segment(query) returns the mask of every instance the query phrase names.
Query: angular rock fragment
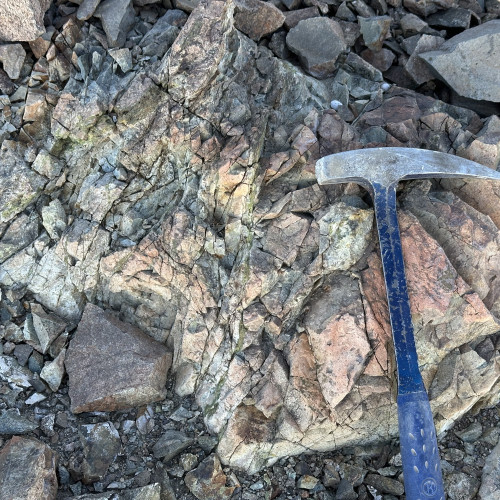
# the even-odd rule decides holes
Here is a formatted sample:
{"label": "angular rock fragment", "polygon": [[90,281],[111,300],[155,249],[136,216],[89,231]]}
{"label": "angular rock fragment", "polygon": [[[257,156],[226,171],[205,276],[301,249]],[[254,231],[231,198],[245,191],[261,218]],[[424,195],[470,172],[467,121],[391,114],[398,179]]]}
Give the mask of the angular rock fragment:
{"label": "angular rock fragment", "polygon": [[234,24],[236,28],[246,34],[255,41],[259,41],[263,37],[277,31],[283,24],[285,20],[284,14],[276,7],[271,3],[258,0],[235,0]]}
{"label": "angular rock fragment", "polygon": [[85,21],[91,17],[94,13],[98,6],[101,0],[83,0],[80,4],[76,14],[77,18],[81,21]]}
{"label": "angular rock fragment", "polygon": [[12,435],[25,434],[30,432],[37,428],[38,424],[22,416],[17,408],[13,409],[8,409],[3,411],[0,415],[0,435]]}
{"label": "angular rock fragment", "polygon": [[50,363],[46,363],[42,370],[41,369],[40,378],[46,381],[52,391],[55,392],[57,391],[60,385],[65,372],[64,368],[64,364],[66,349],[62,349],[58,356]]}
{"label": "angular rock fragment", "polygon": [[15,436],[0,450],[0,498],[25,500],[40,499],[55,500],[58,486],[56,471],[56,455],[48,446],[37,440]]}
{"label": "angular rock fragment", "polygon": [[301,21],[293,28],[289,32],[287,36],[286,41],[288,48],[298,56],[301,63],[306,71],[318,78],[325,78],[333,75],[336,68],[335,63],[339,55],[346,49],[346,45],[341,27],[337,22],[332,19],[324,17],[318,17]]}
{"label": "angular rock fragment", "polygon": [[13,389],[24,389],[32,387],[30,381],[32,378],[32,373],[26,368],[21,366],[15,359],[10,356],[0,354],[0,379],[8,384]]}
{"label": "angular rock fragment", "polygon": [[49,205],[42,208],[42,224],[51,238],[55,240],[59,239],[61,235],[66,228],[67,217],[64,208],[58,198],[49,203]]}
{"label": "angular rock fragment", "polygon": [[185,478],[185,482],[190,491],[194,495],[200,500],[207,500],[216,498],[226,500],[230,498],[233,493],[235,488],[226,486],[226,476],[223,472],[220,462],[216,455],[213,454],[208,457],[194,470],[188,473]]}
{"label": "angular rock fragment", "polygon": [[[175,497],[163,496],[162,491],[164,489],[160,483],[154,483],[142,487],[124,490],[120,490],[119,496],[120,500],[174,500]],[[112,490],[104,493],[88,494],[80,495],[72,497],[73,500],[117,500],[117,492]]]}
{"label": "angular rock fragment", "polygon": [[[489,167],[496,170],[500,162],[500,117],[493,115],[486,120],[482,129],[477,134],[474,140],[464,148],[460,150],[459,155]],[[483,181],[483,184],[487,184],[498,185],[498,183],[488,183]]]}
{"label": "angular rock fragment", "polygon": [[110,47],[122,47],[125,43],[126,37],[134,22],[135,14],[133,7],[132,0],[104,0],[99,5],[93,15],[101,20],[107,39],[108,43]]}
{"label": "angular rock fragment", "polygon": [[456,0],[403,0],[403,4],[409,11],[422,17],[426,17],[440,10],[445,10],[449,8],[457,6]]}
{"label": "angular rock fragment", "polygon": [[0,223],[8,222],[35,200],[46,183],[46,179],[41,176],[29,168],[16,150],[17,145],[9,141],[4,141],[0,150],[0,162],[2,166],[0,173]]}
{"label": "angular rock fragment", "polygon": [[500,20],[494,20],[465,31],[448,40],[437,50],[420,54],[419,57],[425,61],[444,82],[460,95],[467,98],[496,102],[500,102],[500,80],[497,76],[500,72]]}
{"label": "angular rock fragment", "polygon": [[425,229],[440,245],[461,277],[470,285],[493,314],[500,316],[500,285],[499,281],[500,267],[500,234],[497,228],[489,218],[478,212],[451,193],[445,192],[437,192],[429,193],[430,183],[426,182],[418,185],[405,195],[403,206],[417,216]]}
{"label": "angular rock fragment", "polygon": [[167,430],[155,444],[152,449],[153,452],[156,458],[163,458],[164,462],[167,462],[179,454],[184,450],[193,444],[194,440],[186,436],[183,432],[172,430]]}
{"label": "angular rock fragment", "polygon": [[419,54],[437,49],[442,46],[445,41],[443,38],[424,34],[419,39],[412,51],[410,56],[405,66],[405,70],[418,85],[434,79],[434,75],[428,67],[426,63],[419,58]]}
{"label": "angular rock fragment", "polygon": [[165,15],[160,18],[155,24],[152,29],[145,34],[139,45],[142,49],[142,55],[163,57],[166,52],[171,46],[179,34],[179,28],[187,21],[187,16],[182,10],[173,9],[167,11]]}
{"label": "angular rock fragment", "polygon": [[296,26],[300,21],[314,17],[320,17],[321,15],[318,8],[315,6],[296,10],[284,13],[285,17],[284,26],[289,30]]}
{"label": "angular rock fragment", "polygon": [[[211,80],[217,71],[217,67],[226,52],[226,40],[233,27],[233,19],[234,3],[219,0],[209,1],[204,0],[189,18],[183,30],[172,46],[169,59],[168,72],[162,84],[168,84],[168,90],[176,101],[190,100],[200,93]],[[193,35],[204,41],[203,47],[193,48]],[[185,71],[187,66],[190,71]]]}
{"label": "angular rock fragment", "polygon": [[14,3],[8,1],[0,3],[0,40],[13,41],[31,41],[35,39],[44,32],[44,25],[43,21],[44,15],[51,4],[51,0],[19,0]]}
{"label": "angular rock fragment", "polygon": [[381,50],[374,52],[369,49],[364,50],[360,55],[360,56],[380,71],[383,72],[387,71],[391,66],[396,57],[392,51],[388,49],[382,48]]}
{"label": "angular rock fragment", "polygon": [[431,26],[436,27],[469,29],[471,19],[471,9],[453,7],[444,11],[438,12],[428,17],[426,21]]}
{"label": "angular rock fragment", "polygon": [[114,461],[121,448],[121,443],[119,434],[111,422],[103,422],[105,423],[89,424],[81,426],[80,431],[80,435],[83,447],[84,459],[82,464],[83,482],[89,484],[102,479],[106,473],[109,467]]}
{"label": "angular rock fragment", "polygon": [[34,241],[37,237],[39,232],[39,220],[38,215],[35,213],[29,216],[22,214],[15,218],[11,223],[8,228],[0,239],[0,264],[12,255],[24,248]]}
{"label": "angular rock fragment", "polygon": [[492,499],[500,495],[500,485],[498,479],[500,476],[500,439],[486,459],[483,470],[481,480],[481,485],[478,494],[478,499],[483,500]]}
{"label": "angular rock fragment", "polygon": [[319,221],[320,238],[319,243],[319,251],[323,258],[323,266],[326,272],[337,270],[347,270],[357,262],[363,255],[372,237],[373,219],[373,210],[364,210],[349,206],[341,202],[331,206],[327,213]]}
{"label": "angular rock fragment", "polygon": [[26,55],[25,51],[21,44],[8,44],[4,45],[0,45],[0,62],[2,63],[4,71],[5,71],[10,79],[15,80],[19,78],[21,70],[23,66]]}
{"label": "angular rock fragment", "polygon": [[51,344],[66,328],[66,323],[59,317],[53,314],[47,314],[43,308],[43,307],[38,304],[31,304],[31,312],[33,325],[38,342],[32,345],[38,350],[44,354],[47,352]]}
{"label": "angular rock fragment", "polygon": [[87,304],[76,333],[70,344],[66,357],[65,365],[69,378],[69,393],[72,411],[76,413],[87,411],[109,411],[137,406],[162,399],[165,395],[165,387],[167,372],[171,364],[171,356],[163,345],[155,341],[134,327],[118,320],[109,313],[91,304]]}
{"label": "angular rock fragment", "polygon": [[120,49],[109,49],[109,53],[113,58],[124,73],[129,72],[132,68],[132,56],[130,50],[127,48]]}
{"label": "angular rock fragment", "polygon": [[371,50],[376,51],[381,50],[383,42],[389,35],[390,26],[392,19],[388,16],[378,16],[374,17],[360,17],[358,20],[365,45]]}
{"label": "angular rock fragment", "polygon": [[370,345],[364,330],[364,314],[357,283],[348,277],[339,275],[328,278],[323,289],[319,290],[311,300],[311,307],[306,316],[304,322],[316,363],[318,381],[324,397],[332,409],[338,405],[350,391],[363,370],[363,361],[367,356],[370,350]]}

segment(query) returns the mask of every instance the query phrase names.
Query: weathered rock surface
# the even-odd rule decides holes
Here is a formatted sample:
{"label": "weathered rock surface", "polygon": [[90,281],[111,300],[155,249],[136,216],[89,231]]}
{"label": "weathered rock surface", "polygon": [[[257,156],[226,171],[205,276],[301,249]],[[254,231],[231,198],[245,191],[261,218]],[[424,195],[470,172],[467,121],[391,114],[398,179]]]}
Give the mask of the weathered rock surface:
{"label": "weathered rock surface", "polygon": [[14,3],[12,2],[3,2],[0,6],[0,40],[13,41],[29,41],[34,40],[45,31],[44,27],[43,18],[45,13],[51,4],[51,0],[20,0]]}
{"label": "weathered rock surface", "polygon": [[482,500],[491,499],[500,495],[500,439],[486,459],[482,475],[480,488],[477,496]]}
{"label": "weathered rock surface", "polygon": [[245,33],[252,39],[256,41],[265,36],[278,30],[283,24],[285,20],[284,14],[276,7],[271,3],[266,2],[259,0],[235,0],[234,23],[235,27]]}
{"label": "weathered rock surface", "polygon": [[25,51],[21,44],[8,44],[6,45],[0,45],[0,62],[2,63],[4,71],[5,71],[10,79],[15,80],[19,78],[20,74],[26,55]]}
{"label": "weathered rock surface", "polygon": [[134,22],[135,12],[132,4],[132,0],[104,0],[99,5],[93,14],[95,17],[100,18],[110,47],[120,47],[124,45],[127,34]]}
{"label": "weathered rock surface", "polygon": [[81,439],[83,446],[84,459],[81,465],[82,478],[83,482],[89,484],[102,479],[110,465],[112,464],[119,452],[121,447],[120,437],[117,431],[111,422],[103,422],[105,423],[83,425],[80,430]]}
{"label": "weathered rock surface", "polygon": [[167,372],[171,363],[171,356],[163,346],[135,328],[120,321],[110,314],[93,305],[88,304],[67,352],[65,363],[69,378],[69,392],[72,408],[75,413],[86,411],[108,411],[137,406],[164,398]]}
{"label": "weathered rock surface", "polygon": [[439,77],[461,96],[473,99],[500,102],[500,83],[497,77],[500,71],[500,20],[492,20],[482,25],[468,30],[448,40],[436,51],[426,52],[418,55],[431,66]]}
{"label": "weathered rock surface", "polygon": [[37,498],[51,500],[56,498],[58,485],[56,473],[56,455],[49,447],[37,440],[15,436],[5,444],[0,453],[0,497],[5,499],[12,498],[23,500],[31,500]]}
{"label": "weathered rock surface", "polygon": [[200,500],[218,499],[229,499],[235,488],[226,486],[226,476],[223,472],[220,462],[216,455],[211,455],[206,459],[195,469],[187,474],[185,478],[185,483],[193,495]]}
{"label": "weathered rock surface", "polygon": [[0,415],[0,435],[15,435],[28,433],[39,427],[36,423],[29,420],[21,415],[18,409],[10,409],[2,411]]}
{"label": "weathered rock surface", "polygon": [[286,38],[287,47],[298,56],[301,63],[306,71],[312,75],[319,78],[325,78],[333,75],[336,68],[335,63],[338,57],[346,48],[344,37],[341,27],[334,19],[319,17],[304,20],[299,22],[295,27],[290,30]]}

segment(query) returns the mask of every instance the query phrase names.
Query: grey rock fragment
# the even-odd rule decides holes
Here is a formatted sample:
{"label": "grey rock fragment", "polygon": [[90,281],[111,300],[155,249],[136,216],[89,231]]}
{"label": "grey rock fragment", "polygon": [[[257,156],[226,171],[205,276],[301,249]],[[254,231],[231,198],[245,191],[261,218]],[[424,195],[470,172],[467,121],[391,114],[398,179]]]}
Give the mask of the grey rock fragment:
{"label": "grey rock fragment", "polygon": [[338,485],[337,490],[335,496],[335,500],[356,500],[358,496],[353,487],[352,483],[345,479],[341,479]]}
{"label": "grey rock fragment", "polygon": [[376,489],[378,493],[390,494],[399,496],[404,494],[404,486],[402,483],[395,479],[376,474],[369,474],[365,477],[364,482],[366,484],[372,486]]}
{"label": "grey rock fragment", "polygon": [[83,0],[78,9],[76,15],[79,20],[82,21],[88,20],[93,15],[99,4],[101,0]]}
{"label": "grey rock fragment", "polygon": [[174,457],[193,444],[194,440],[185,435],[183,432],[172,430],[167,430],[153,446],[153,453],[156,458],[163,458],[165,463]]}
{"label": "grey rock fragment", "polygon": [[366,49],[360,53],[362,58],[373,66],[380,71],[383,72],[387,71],[390,68],[396,57],[394,53],[390,49],[383,48],[379,51],[371,51],[370,49]]}
{"label": "grey rock fragment", "polygon": [[55,199],[46,206],[42,208],[42,223],[50,237],[55,240],[59,239],[62,233],[65,229],[67,220],[65,211],[59,199]]}
{"label": "grey rock fragment", "polygon": [[366,18],[360,16],[358,20],[363,38],[366,46],[370,49],[374,51],[380,50],[385,39],[388,37],[392,18],[388,16],[377,16]]}
{"label": "grey rock fragment", "polygon": [[23,367],[14,359],[12,357],[0,354],[0,379],[8,384],[13,389],[24,389],[32,387],[30,381],[33,375],[28,369]]}
{"label": "grey rock fragment", "polygon": [[424,32],[428,29],[428,24],[415,14],[406,14],[401,18],[400,23],[404,38],[415,35],[419,33]]}
{"label": "grey rock fragment", "polygon": [[135,16],[135,12],[132,5],[132,0],[104,0],[95,11],[94,16],[101,19],[102,25],[107,37],[107,40],[110,47],[120,47],[125,44],[126,36],[133,25]]}
{"label": "grey rock fragment", "polygon": [[304,69],[312,75],[318,78],[325,78],[332,75],[336,68],[335,64],[338,57],[346,48],[343,32],[339,24],[332,19],[324,17],[318,17],[304,20],[299,22],[294,28],[289,31],[286,40],[288,48],[297,55]]}
{"label": "grey rock fragment", "polygon": [[481,480],[481,485],[478,494],[479,500],[488,500],[500,497],[500,439],[486,459],[483,469]]}
{"label": "grey rock fragment", "polygon": [[37,428],[37,424],[22,416],[17,408],[7,409],[0,414],[0,435],[4,435],[25,434],[30,432]]}
{"label": "grey rock fragment", "polygon": [[103,478],[109,467],[114,461],[121,448],[121,443],[119,434],[111,422],[103,422],[105,423],[90,424],[81,426],[80,433],[85,458],[82,464],[83,482],[87,484],[97,481]]}
{"label": "grey rock fragment", "polygon": [[143,487],[124,490],[120,490],[119,494],[113,490],[101,493],[80,495],[72,497],[73,500],[149,500],[175,500],[175,497],[162,497],[162,491],[163,489],[161,483],[153,483]]}
{"label": "grey rock fragment", "polygon": [[0,2],[0,40],[11,41],[30,41],[34,40],[45,31],[43,19],[46,11],[51,4],[51,0],[16,0],[16,2],[6,1]]}
{"label": "grey rock fragment", "polygon": [[24,62],[26,55],[25,51],[21,44],[17,43],[13,44],[0,45],[0,61],[3,65],[3,69],[12,80],[16,80],[19,78]]}
{"label": "grey rock fragment", "polygon": [[64,367],[64,362],[66,351],[66,349],[62,349],[58,356],[51,362],[45,364],[40,374],[40,378],[44,380],[49,386],[52,391],[55,392],[57,391],[60,385],[65,372]]}
{"label": "grey rock fragment", "polygon": [[494,20],[467,30],[446,41],[439,49],[431,52],[421,53],[419,57],[426,61],[439,77],[461,96],[477,100],[483,100],[495,102],[500,102],[500,56],[500,20]]}
{"label": "grey rock fragment", "polygon": [[39,218],[35,211],[34,213],[30,215],[22,214],[12,221],[0,240],[0,263],[1,263],[11,256],[31,243],[37,238],[39,230]]}
{"label": "grey rock fragment", "polygon": [[417,84],[421,84],[434,78],[434,74],[430,70],[427,64],[419,58],[419,54],[437,49],[442,46],[445,41],[443,38],[424,34],[421,36],[411,54],[405,66],[406,71]]}
{"label": "grey rock fragment", "polygon": [[345,21],[354,22],[358,19],[357,18],[356,16],[348,6],[346,2],[344,0],[337,10],[335,17],[339,19],[341,19]]}
{"label": "grey rock fragment", "polygon": [[[15,93],[16,87],[7,74],[3,69],[0,69],[0,91],[2,94],[11,96]],[[13,102],[12,97],[11,98],[11,102]]]}
{"label": "grey rock fragment", "polygon": [[409,11],[422,17],[426,17],[440,10],[445,10],[449,8],[457,6],[456,0],[403,0],[403,4]]}
{"label": "grey rock fragment", "polygon": [[176,9],[179,9],[185,12],[190,13],[194,11],[199,4],[201,0],[174,0],[174,5]]}
{"label": "grey rock fragment", "polygon": [[434,27],[455,28],[459,28],[468,29],[471,21],[471,12],[469,9],[454,7],[447,10],[438,12],[428,17],[426,21],[429,25]]}
{"label": "grey rock fragment", "polygon": [[33,325],[38,341],[38,345],[33,346],[45,354],[48,350],[51,344],[66,328],[66,323],[60,318],[54,314],[47,314],[43,308],[43,307],[38,304],[31,304],[31,312],[33,321]]}
{"label": "grey rock fragment", "polygon": [[125,73],[132,69],[132,56],[130,50],[127,48],[123,48],[119,49],[109,49],[109,53],[116,62],[122,71]]}
{"label": "grey rock fragment", "polygon": [[285,20],[284,14],[276,7],[271,3],[258,0],[235,0],[235,6],[234,21],[235,27],[257,42],[261,38],[278,30],[283,24]]}
{"label": "grey rock fragment", "polygon": [[283,13],[285,16],[284,26],[289,30],[297,25],[300,21],[314,17],[320,17],[321,15],[319,9],[315,6],[306,8]]}
{"label": "grey rock fragment", "polygon": [[87,304],[76,333],[70,344],[66,357],[65,365],[69,378],[69,392],[73,413],[88,411],[111,411],[117,409],[134,407],[164,398],[167,372],[171,363],[171,356],[163,345],[155,341],[134,327],[117,320],[114,316],[91,304]]}
{"label": "grey rock fragment", "polygon": [[48,446],[35,439],[14,436],[3,448],[0,452],[0,498],[5,499],[28,500],[40,499],[49,500],[55,500],[58,486],[56,472],[56,455]]}
{"label": "grey rock fragment", "polygon": [[480,483],[478,479],[462,472],[455,472],[444,476],[444,487],[450,500],[466,500],[474,498],[479,489]]}
{"label": "grey rock fragment", "polygon": [[29,168],[24,161],[15,150],[16,145],[11,143],[11,141],[4,141],[0,150],[0,163],[3,167],[0,171],[0,223],[8,222],[27,207],[32,202],[36,199],[47,181],[44,178]]}
{"label": "grey rock fragment", "polygon": [[139,45],[142,49],[143,56],[151,56],[156,55],[162,58],[175,40],[179,33],[179,27],[183,25],[187,19],[187,15],[181,10],[173,9],[170,10],[156,22],[152,29],[145,34]]}
{"label": "grey rock fragment", "polygon": [[468,443],[472,443],[476,441],[482,434],[482,427],[480,423],[476,421],[472,423],[469,427],[461,431],[455,431],[455,434],[463,441]]}
{"label": "grey rock fragment", "polygon": [[17,344],[14,350],[14,355],[18,361],[21,366],[26,366],[27,363],[30,356],[33,351],[33,347],[30,346],[26,344],[22,343],[23,344]]}

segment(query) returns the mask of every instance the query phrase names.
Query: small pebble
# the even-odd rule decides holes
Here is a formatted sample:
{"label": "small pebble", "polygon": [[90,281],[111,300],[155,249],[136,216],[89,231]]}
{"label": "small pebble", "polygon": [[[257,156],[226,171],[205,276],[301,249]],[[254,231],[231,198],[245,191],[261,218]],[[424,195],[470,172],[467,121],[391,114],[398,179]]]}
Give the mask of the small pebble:
{"label": "small pebble", "polygon": [[330,104],[331,108],[335,110],[337,110],[343,105],[340,101],[336,100],[332,100]]}

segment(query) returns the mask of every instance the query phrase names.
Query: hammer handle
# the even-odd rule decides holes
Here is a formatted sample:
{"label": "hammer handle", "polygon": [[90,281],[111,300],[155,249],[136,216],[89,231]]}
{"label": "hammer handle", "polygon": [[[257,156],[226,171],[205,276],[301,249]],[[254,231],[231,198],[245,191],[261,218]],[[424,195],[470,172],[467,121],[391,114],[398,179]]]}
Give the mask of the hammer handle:
{"label": "hammer handle", "polygon": [[436,436],[431,409],[419,369],[405,273],[400,234],[396,209],[396,183],[389,186],[373,183],[372,193],[379,237],[394,345],[398,377],[398,416],[401,452],[404,474],[405,492],[407,500],[444,500],[444,492]]}
{"label": "hammer handle", "polygon": [[426,391],[398,395],[398,419],[400,439],[400,449],[402,458],[406,498],[408,500],[444,500],[444,490],[438,448],[431,410]]}

